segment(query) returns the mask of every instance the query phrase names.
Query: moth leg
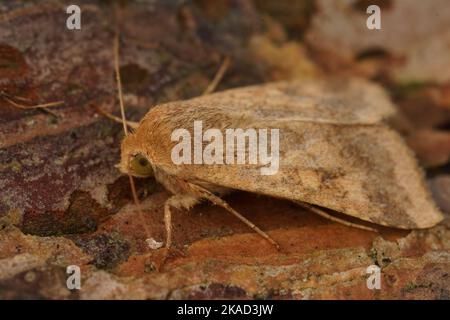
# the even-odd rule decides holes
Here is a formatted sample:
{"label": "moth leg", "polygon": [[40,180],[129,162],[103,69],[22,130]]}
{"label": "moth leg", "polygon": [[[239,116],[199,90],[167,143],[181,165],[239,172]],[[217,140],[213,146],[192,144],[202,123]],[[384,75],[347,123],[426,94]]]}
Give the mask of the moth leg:
{"label": "moth leg", "polygon": [[[95,107],[96,110],[103,115],[108,118],[118,123],[123,124],[123,120],[120,118],[104,110],[99,107]],[[125,120],[125,122],[129,127],[136,130],[139,124],[138,122],[128,121],[130,120]]]}
{"label": "moth leg", "polygon": [[365,226],[347,221],[344,220],[333,216],[318,208],[314,206],[304,202],[295,202],[299,205],[323,217],[333,221],[336,222],[340,223],[344,225],[357,228],[374,232],[378,232],[376,229]]}
{"label": "moth leg", "polygon": [[169,200],[172,199],[171,197],[168,201],[165,202],[164,207],[164,220],[166,233],[165,252],[163,261],[165,261],[166,260],[171,246],[172,240],[172,213],[171,213]]}
{"label": "moth leg", "polygon": [[232,208],[229,204],[219,197],[210,192],[209,191],[198,186],[195,186],[198,192],[200,192],[202,197],[210,201],[216,205],[220,206],[237,217],[238,218],[253,230],[269,242],[276,247],[277,250],[281,250],[279,244],[275,241],[266,233],[259,228],[253,223]]}
{"label": "moth leg", "polygon": [[164,206],[164,219],[166,234],[165,251],[163,261],[163,265],[166,260],[168,256],[172,243],[172,214],[170,208],[174,207],[178,209],[182,209],[183,208],[188,209],[195,205],[195,204],[199,202],[198,198],[189,195],[181,194],[176,195],[172,196],[165,201]]}

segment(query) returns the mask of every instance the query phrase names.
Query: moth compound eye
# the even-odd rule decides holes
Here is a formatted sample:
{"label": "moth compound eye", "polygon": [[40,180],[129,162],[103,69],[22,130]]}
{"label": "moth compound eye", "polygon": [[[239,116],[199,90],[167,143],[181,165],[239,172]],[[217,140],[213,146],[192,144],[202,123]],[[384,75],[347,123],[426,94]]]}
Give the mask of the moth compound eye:
{"label": "moth compound eye", "polygon": [[151,165],[149,161],[144,155],[140,154],[135,154],[131,159],[130,163],[131,171],[137,175],[142,176],[152,176],[153,174],[153,170]]}

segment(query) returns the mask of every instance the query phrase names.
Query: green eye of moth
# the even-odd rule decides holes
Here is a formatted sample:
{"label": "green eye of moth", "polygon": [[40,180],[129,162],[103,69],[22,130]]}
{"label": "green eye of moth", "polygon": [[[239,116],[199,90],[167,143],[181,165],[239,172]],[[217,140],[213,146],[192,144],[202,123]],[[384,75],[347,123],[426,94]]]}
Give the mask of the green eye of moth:
{"label": "green eye of moth", "polygon": [[[208,200],[237,216],[270,242],[276,242],[228,205],[221,197],[235,190],[241,190],[293,201],[317,213],[322,212],[319,208],[327,208],[375,224],[405,229],[428,228],[440,222],[444,218],[431,198],[422,173],[413,154],[404,143],[400,135],[389,127],[384,121],[395,113],[395,109],[382,87],[361,79],[332,79],[274,83],[229,90],[188,100],[168,103],[151,108],[132,134],[126,136],[122,144],[120,168],[122,172],[137,176],[153,175],[172,195],[165,203],[164,207],[167,236],[166,247],[171,247],[171,207],[188,209],[203,200]],[[177,142],[171,140],[171,133],[180,128],[192,130],[193,121],[202,121],[204,128],[240,128],[244,130],[252,128],[279,129],[279,171],[273,175],[261,175],[258,165],[244,164],[208,165],[176,164],[171,160],[171,151]]]}
{"label": "green eye of moth", "polygon": [[151,164],[145,156],[139,153],[131,157],[130,164],[130,168],[133,173],[137,176],[145,177],[152,176],[153,174],[153,170],[151,166]]}

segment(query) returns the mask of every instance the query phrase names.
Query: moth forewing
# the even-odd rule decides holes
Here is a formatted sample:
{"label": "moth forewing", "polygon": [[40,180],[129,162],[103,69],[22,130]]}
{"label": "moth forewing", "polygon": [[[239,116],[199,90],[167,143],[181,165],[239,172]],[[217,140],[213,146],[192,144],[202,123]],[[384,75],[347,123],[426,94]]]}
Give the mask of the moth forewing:
{"label": "moth forewing", "polygon": [[[382,120],[394,114],[395,110],[388,97],[380,87],[362,80],[347,80],[284,82],[231,90],[192,99],[165,104],[152,108],[141,122],[130,142],[122,145],[122,153],[135,149],[146,154],[155,169],[156,178],[172,192],[192,192],[182,184],[201,186],[212,192],[219,190],[243,190],[296,201],[302,201],[338,211],[366,221],[388,226],[408,229],[431,227],[443,219],[442,215],[436,207],[426,188],[424,179],[413,155],[406,146],[399,135],[384,124]],[[261,175],[261,165],[232,163],[216,164],[175,164],[171,157],[172,151],[177,142],[171,140],[172,131],[183,128],[194,136],[194,121],[201,121],[204,129],[217,128],[223,131],[230,128],[279,130],[279,167],[276,174]]]}

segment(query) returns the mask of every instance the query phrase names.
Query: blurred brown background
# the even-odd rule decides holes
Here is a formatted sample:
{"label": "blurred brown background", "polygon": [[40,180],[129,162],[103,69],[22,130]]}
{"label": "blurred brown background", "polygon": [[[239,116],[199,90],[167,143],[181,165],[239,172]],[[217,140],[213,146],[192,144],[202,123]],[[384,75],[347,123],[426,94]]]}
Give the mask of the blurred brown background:
{"label": "blurred brown background", "polygon": [[[118,115],[113,67],[114,1],[76,1],[81,9],[81,30],[66,30],[67,1],[2,1],[0,5],[0,298],[62,298],[67,299],[138,298],[142,299],[187,298],[366,299],[448,299],[450,295],[450,235],[448,219],[432,229],[411,232],[385,228],[378,234],[343,226],[323,219],[288,202],[245,193],[236,193],[225,200],[281,243],[284,252],[279,253],[223,210],[205,203],[188,212],[174,211],[175,250],[163,272],[155,271],[161,253],[146,247],[144,230],[133,205],[127,178],[121,176],[113,166],[118,162],[122,127],[97,114],[95,105]],[[450,9],[447,1],[322,1],[204,0],[200,1],[126,1],[120,3],[121,70],[128,119],[139,120],[154,104],[199,96],[210,82],[224,57],[231,57],[231,65],[217,90],[271,81],[344,75],[370,78],[386,88],[400,112],[391,125],[402,133],[424,167],[433,196],[444,212],[450,212]],[[146,210],[145,221],[157,241],[164,240],[162,204],[169,194],[153,181],[139,179],[138,190]],[[66,266],[73,264],[82,267],[82,291],[69,291],[66,287]],[[382,290],[368,290],[366,268],[373,264],[382,267]],[[381,7],[382,30],[368,30],[366,9],[372,3]],[[17,108],[11,101],[23,106],[63,100],[64,106],[41,110]]]}

